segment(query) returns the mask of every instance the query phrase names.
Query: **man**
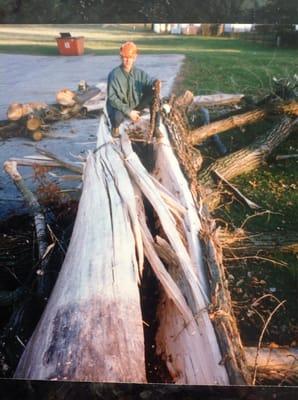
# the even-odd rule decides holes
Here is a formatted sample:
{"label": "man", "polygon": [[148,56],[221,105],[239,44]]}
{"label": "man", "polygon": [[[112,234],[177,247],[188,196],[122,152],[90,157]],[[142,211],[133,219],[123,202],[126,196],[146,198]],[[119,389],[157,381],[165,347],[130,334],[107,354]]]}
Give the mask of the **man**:
{"label": "man", "polygon": [[138,51],[136,45],[132,42],[125,42],[120,48],[121,65],[115,68],[109,73],[107,91],[107,110],[112,126],[112,137],[119,137],[119,127],[123,120],[127,117],[136,122],[140,117],[140,111],[151,104],[153,93],[153,86],[154,80],[145,72],[135,66]]}

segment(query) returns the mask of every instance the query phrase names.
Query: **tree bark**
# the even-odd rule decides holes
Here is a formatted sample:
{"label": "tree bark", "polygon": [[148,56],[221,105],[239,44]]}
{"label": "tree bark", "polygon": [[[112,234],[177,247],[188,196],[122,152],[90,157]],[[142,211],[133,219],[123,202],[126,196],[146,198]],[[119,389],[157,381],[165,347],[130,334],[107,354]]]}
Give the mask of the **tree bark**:
{"label": "tree bark", "polygon": [[229,180],[237,176],[255,169],[264,164],[267,158],[276,147],[287,138],[297,123],[298,119],[292,120],[287,117],[284,117],[281,122],[272,130],[258,139],[252,144],[244,148],[218,160],[213,163],[201,173],[199,174],[198,178],[200,183],[206,186],[212,186],[214,183],[214,179],[211,172],[215,170],[226,179]]}
{"label": "tree bark", "polygon": [[248,368],[243,346],[241,340],[233,310],[232,303],[223,263],[222,250],[216,233],[214,221],[211,220],[207,208],[203,207],[202,211],[204,219],[204,223],[201,236],[205,244],[205,252],[208,269],[210,274],[211,288],[211,303],[210,312],[211,310],[214,325],[223,355],[223,361],[227,368],[230,378],[231,384],[251,384],[252,380],[252,376]]}
{"label": "tree bark", "polygon": [[276,105],[259,109],[242,114],[230,117],[229,118],[214,122],[208,125],[206,125],[194,130],[190,133],[189,140],[192,145],[198,144],[202,142],[213,135],[225,132],[233,128],[255,123],[259,121],[272,114],[288,114],[294,116],[298,116],[298,103],[293,101],[292,102]]}
{"label": "tree bark", "polygon": [[0,138],[3,139],[9,138],[12,137],[16,137],[26,135],[26,127],[21,124],[14,122],[9,122],[5,125],[0,127]]}
{"label": "tree bark", "polygon": [[[204,384],[212,382],[219,384],[228,384],[229,380],[225,367],[221,362],[221,356],[214,330],[207,311],[209,300],[209,286],[203,261],[201,247],[198,237],[201,225],[194,201],[178,162],[169,144],[165,127],[161,124],[160,129],[163,135],[156,146],[156,153],[155,176],[177,199],[185,207],[186,212],[181,223],[177,224],[177,229],[182,232],[183,240],[190,255],[190,262],[198,280],[199,287],[196,293],[192,293],[188,282],[179,269],[179,259],[171,247],[166,241],[159,239],[157,245],[158,251],[167,263],[168,271],[182,292],[193,313],[194,323],[185,325],[177,309],[166,295],[162,296],[158,309],[159,327],[156,339],[157,345],[157,351],[164,359],[175,382],[191,384]],[[195,298],[203,298],[198,302]],[[199,302],[201,306],[197,306]]]}
{"label": "tree bark", "polygon": [[238,256],[251,256],[269,253],[276,250],[276,251],[287,252],[297,254],[298,252],[298,236],[297,232],[275,232],[253,233],[246,232],[241,229],[239,229],[233,232],[228,232],[223,230],[219,230],[218,234],[225,256],[233,257],[233,255]]}
{"label": "tree bark", "polygon": [[[258,362],[257,379],[260,384],[262,381],[271,382],[287,384],[297,385],[298,379],[298,348],[279,348],[275,349],[265,348],[260,348],[258,355]],[[245,347],[245,354],[249,370],[253,373],[257,351],[257,347]]]}

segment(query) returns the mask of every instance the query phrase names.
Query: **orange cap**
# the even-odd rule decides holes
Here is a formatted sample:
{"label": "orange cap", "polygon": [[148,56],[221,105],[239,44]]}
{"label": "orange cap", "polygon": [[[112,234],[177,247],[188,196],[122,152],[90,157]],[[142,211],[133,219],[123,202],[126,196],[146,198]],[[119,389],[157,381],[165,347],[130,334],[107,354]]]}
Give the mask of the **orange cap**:
{"label": "orange cap", "polygon": [[132,42],[125,42],[120,48],[120,56],[128,57],[132,57],[136,55],[138,51],[137,46]]}

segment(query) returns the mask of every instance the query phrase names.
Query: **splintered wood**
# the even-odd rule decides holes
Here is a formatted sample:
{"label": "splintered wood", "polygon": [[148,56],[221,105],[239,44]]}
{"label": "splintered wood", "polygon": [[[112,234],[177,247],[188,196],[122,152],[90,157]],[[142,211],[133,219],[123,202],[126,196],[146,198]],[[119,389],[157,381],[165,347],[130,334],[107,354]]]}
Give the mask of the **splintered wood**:
{"label": "splintered wood", "polygon": [[[159,327],[156,338],[157,350],[163,359],[175,383],[186,384],[217,384],[226,385],[231,383],[209,314],[210,296],[209,282],[199,238],[201,223],[195,202],[168,140],[166,127],[161,122],[159,126],[162,136],[155,146],[156,164],[153,176],[148,172],[133,149],[125,130],[125,122],[121,127],[121,137],[115,141],[111,136],[105,115],[100,118],[96,151],[88,156],[83,176],[84,184],[72,237],[59,277],[43,315],[22,356],[15,374],[16,378],[37,379],[134,382],[146,382],[142,319],[138,286],[143,269],[143,260],[145,256],[160,283],[161,297],[158,309]],[[158,236],[154,237],[147,225],[143,197],[147,199],[153,208],[161,228]]]}
{"label": "splintered wood", "polygon": [[[133,204],[134,196],[128,175],[122,161],[108,144],[103,147],[100,154],[88,156],[84,173],[84,184],[73,232],[64,262],[55,286],[43,315],[24,352],[15,373],[15,377],[30,379],[136,382],[146,382],[145,369],[143,329],[138,287],[137,283],[138,269],[135,251],[135,241],[134,236],[138,235],[137,228],[132,229],[133,216],[127,205]],[[139,249],[139,263],[142,257],[142,249]],[[113,174],[114,168],[118,168],[116,178]]]}

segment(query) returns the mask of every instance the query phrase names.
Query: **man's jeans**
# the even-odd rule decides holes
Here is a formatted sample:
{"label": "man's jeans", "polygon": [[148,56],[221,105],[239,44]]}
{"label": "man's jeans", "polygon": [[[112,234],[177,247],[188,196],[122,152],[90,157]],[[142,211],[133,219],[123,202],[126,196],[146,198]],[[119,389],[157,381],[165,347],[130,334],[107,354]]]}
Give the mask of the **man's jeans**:
{"label": "man's jeans", "polygon": [[[108,100],[107,105],[107,110],[112,127],[113,128],[119,128],[120,124],[124,121],[125,118],[127,118],[123,113],[112,106],[110,104]],[[139,104],[135,109],[135,110],[140,111],[147,107],[151,104],[153,96],[153,90],[150,88],[147,93],[144,94]]]}

